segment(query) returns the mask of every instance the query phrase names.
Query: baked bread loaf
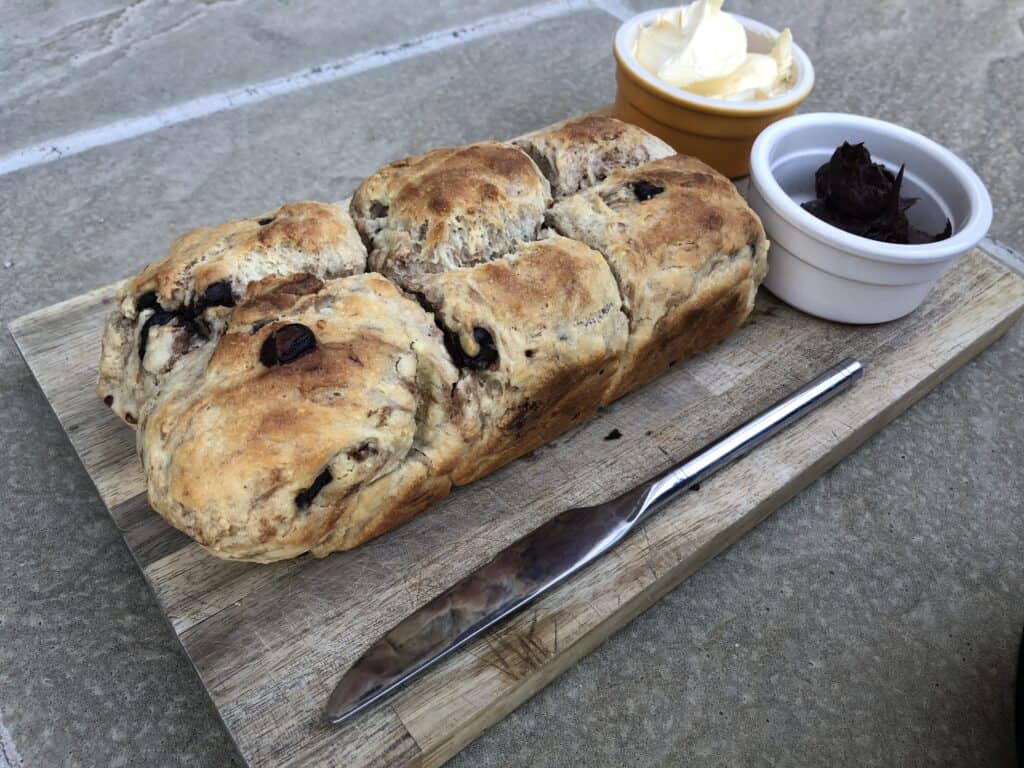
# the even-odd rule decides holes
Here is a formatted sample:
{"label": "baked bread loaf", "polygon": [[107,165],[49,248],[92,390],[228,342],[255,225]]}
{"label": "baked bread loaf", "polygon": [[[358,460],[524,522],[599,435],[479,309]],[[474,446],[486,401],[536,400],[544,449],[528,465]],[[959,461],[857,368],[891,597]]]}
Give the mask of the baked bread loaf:
{"label": "baked bread loaf", "polygon": [[175,526],[220,556],[267,561],[297,556],[332,538],[335,548],[349,548],[393,526],[449,492],[451,467],[460,459],[464,441],[452,413],[452,391],[459,377],[431,316],[381,275],[367,274],[325,282],[308,275],[272,279],[251,287],[249,300],[238,307],[199,377],[185,366],[171,372],[146,419],[139,441],[152,505]]}
{"label": "baked bread loaf", "polygon": [[671,365],[718,342],[745,320],[765,271],[766,240],[760,223],[728,180],[695,159],[673,155],[656,139],[608,117],[566,122],[508,144],[495,141],[434,151],[386,166],[365,180],[351,200],[351,220],[337,207],[297,203],[293,233],[268,257],[258,222],[237,222],[185,236],[163,260],[128,283],[105,336],[99,393],[123,401],[139,421],[138,445],[153,509],[219,557],[267,562],[310,552],[318,556],[356,546],[394,527],[451,492],[543,444]]}
{"label": "baked bread loaf", "polygon": [[520,244],[509,256],[471,268],[423,276],[411,286],[431,311],[444,332],[448,350],[461,371],[455,394],[468,447],[452,472],[453,481],[459,485],[470,483],[553,439],[574,424],[589,419],[604,400],[628,338],[628,320],[621,310],[621,299],[609,267],[600,254],[575,241],[560,237]]}
{"label": "baked bread loaf", "polygon": [[110,316],[105,327],[97,393],[116,414],[133,426],[138,423],[143,404],[157,392],[164,378],[184,357],[218,339],[236,302],[245,292],[249,283],[270,275],[286,275],[307,272],[326,278],[360,273],[366,269],[366,251],[346,210],[341,206],[308,201],[287,204],[256,217],[231,221],[219,226],[194,228],[173,243],[167,255],[124,283],[117,295],[118,308]]}
{"label": "baked bread loaf", "polygon": [[617,279],[623,310],[630,318],[629,341],[613,385],[604,402],[609,402],[658,376],[670,366],[720,342],[743,322],[753,307],[756,290],[767,272],[767,241],[760,221],[729,180],[696,158],[676,154],[629,170],[614,171],[600,184],[556,203],[547,214],[550,225],[563,235],[580,240],[603,254]]}
{"label": "baked bread loaf", "polygon": [[512,143],[527,152],[550,182],[553,196],[557,199],[580,191],[602,181],[614,170],[636,167],[650,161],[676,154],[669,145],[638,127],[607,116],[592,115],[568,120],[513,140]]}
{"label": "baked bread loaf", "polygon": [[543,223],[544,213],[551,200],[549,183],[526,153],[508,144],[489,140],[464,147],[437,149],[389,164],[368,177],[353,195],[351,209],[356,225],[369,246],[369,267],[402,284],[409,276],[475,265],[510,251],[520,241],[536,239]]}

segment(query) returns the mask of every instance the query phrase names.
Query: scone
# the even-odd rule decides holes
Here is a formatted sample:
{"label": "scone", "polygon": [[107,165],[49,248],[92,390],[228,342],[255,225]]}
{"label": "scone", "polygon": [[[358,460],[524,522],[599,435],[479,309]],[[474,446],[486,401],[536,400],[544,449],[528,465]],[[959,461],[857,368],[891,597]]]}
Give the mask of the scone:
{"label": "scone", "polygon": [[593,415],[605,397],[626,344],[628,326],[614,278],[602,256],[581,243],[560,237],[520,244],[509,256],[476,267],[420,277],[411,286],[436,316],[449,351],[462,373],[455,391],[456,403],[463,415],[467,446],[451,477],[457,485],[466,484],[531,451]]}
{"label": "scone", "polygon": [[97,393],[114,412],[132,426],[138,423],[145,402],[158,391],[163,380],[184,358],[218,339],[235,304],[250,283],[268,276],[308,272],[327,279],[366,271],[366,251],[346,210],[342,206],[313,202],[296,202],[252,218],[234,220],[218,226],[196,228],[175,241],[167,255],[124,283],[117,295],[118,308],[110,315],[104,332]]}
{"label": "scone", "polygon": [[614,172],[602,183],[555,203],[548,213],[549,224],[562,235],[580,240],[603,254],[614,272],[630,324],[629,342],[606,402],[612,400],[660,375],[666,368],[720,342],[743,322],[753,306],[756,289],[766,273],[767,240],[761,223],[728,179],[695,158],[676,154],[633,169]]}
{"label": "scone", "polygon": [[549,181],[554,198],[558,199],[590,187],[606,178],[612,171],[636,167],[650,161],[673,155],[675,151],[665,142],[640,128],[613,118],[595,115],[571,119],[521,137],[511,142],[528,153]]}
{"label": "scone", "polygon": [[351,215],[369,247],[369,267],[403,285],[414,275],[440,272],[485,262],[511,251],[518,242],[536,239],[542,226],[545,209],[551,200],[549,184],[529,157],[515,146],[491,140],[458,148],[437,149],[386,165],[364,180],[351,199]]}
{"label": "scone", "polygon": [[272,279],[251,288],[252,297],[237,308],[199,378],[177,380],[179,371],[172,371],[139,433],[139,448],[147,477],[150,503],[165,519],[220,557],[268,562],[316,550],[319,554],[356,545],[400,523],[449,492],[451,473],[464,444],[452,405],[452,391],[459,378],[431,316],[381,275],[367,274],[322,283],[312,276]]}

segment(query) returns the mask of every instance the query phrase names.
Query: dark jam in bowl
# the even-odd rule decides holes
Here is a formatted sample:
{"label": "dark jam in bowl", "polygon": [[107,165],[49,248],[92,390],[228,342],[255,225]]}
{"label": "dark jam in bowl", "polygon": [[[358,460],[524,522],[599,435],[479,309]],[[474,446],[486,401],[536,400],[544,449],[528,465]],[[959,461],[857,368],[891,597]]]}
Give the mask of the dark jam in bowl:
{"label": "dark jam in bowl", "polygon": [[952,233],[951,222],[947,219],[943,230],[937,234],[931,234],[915,227],[908,221],[907,211],[917,202],[917,198],[900,196],[905,166],[895,174],[880,164],[873,162],[869,151],[864,145],[845,142],[833,154],[829,161],[818,168],[815,175],[815,199],[802,204],[803,208],[818,218],[847,232],[877,241],[898,244],[919,244],[935,242],[949,238]]}

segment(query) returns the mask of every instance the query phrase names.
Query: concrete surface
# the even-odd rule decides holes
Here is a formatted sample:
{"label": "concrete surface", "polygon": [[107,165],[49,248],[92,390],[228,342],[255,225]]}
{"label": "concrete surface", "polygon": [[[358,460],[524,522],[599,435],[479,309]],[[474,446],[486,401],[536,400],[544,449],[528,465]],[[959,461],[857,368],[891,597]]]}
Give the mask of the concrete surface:
{"label": "concrete surface", "polygon": [[[1024,326],[1020,325],[800,496],[455,758],[452,766],[671,765],[1005,765],[1013,759],[1012,706],[1017,644],[1024,621],[1024,416]],[[296,0],[194,3],[143,1],[126,9],[108,0],[56,1],[15,9],[0,30],[0,155],[168,107],[206,94],[261,82],[385,47],[410,56],[272,98],[0,176],[0,317],[3,321],[118,278],[159,256],[169,240],[190,226],[254,212],[294,197],[342,197],[376,164],[429,146],[515,133],[609,101],[613,94],[609,40],[626,3],[548,2],[541,21],[488,22],[515,4],[484,2],[339,4]],[[2,333],[0,348],[0,765],[233,765],[239,758],[10,337]],[[791,27],[816,62],[819,83],[808,107],[878,115],[923,131],[960,152],[984,177],[996,204],[995,238],[1024,245],[1024,166],[1020,130],[1024,0],[900,0],[845,3],[731,0],[726,7]],[[471,32],[430,37],[433,32],[462,25]]]}
{"label": "concrete surface", "polygon": [[[353,53],[410,40],[443,28],[471,25],[477,19],[530,4],[528,0],[431,1],[389,0],[385,3],[338,3],[331,0],[252,0],[244,3],[230,1],[125,3],[114,0],[61,0],[54,2],[21,4],[3,24],[7,37],[0,51],[0,108],[5,116],[0,152],[6,152],[50,136],[68,133],[151,111],[206,94],[328,65]],[[192,58],[200,53],[202,65]]]}

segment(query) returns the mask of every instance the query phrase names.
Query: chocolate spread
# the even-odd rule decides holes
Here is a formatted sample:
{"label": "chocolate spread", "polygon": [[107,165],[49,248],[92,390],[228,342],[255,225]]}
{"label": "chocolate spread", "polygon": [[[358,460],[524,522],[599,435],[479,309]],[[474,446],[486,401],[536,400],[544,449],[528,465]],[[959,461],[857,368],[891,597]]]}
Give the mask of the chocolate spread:
{"label": "chocolate spread", "polygon": [[896,175],[880,164],[873,163],[870,153],[863,143],[852,145],[845,141],[834,153],[828,162],[817,169],[815,176],[815,190],[817,199],[804,203],[802,207],[821,220],[853,234],[883,242],[902,244],[919,244],[939,241],[950,237],[952,233],[951,222],[947,219],[943,231],[934,235],[917,228],[909,223],[906,213],[918,198],[902,197],[900,191],[904,173],[903,164]]}

